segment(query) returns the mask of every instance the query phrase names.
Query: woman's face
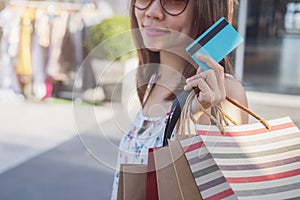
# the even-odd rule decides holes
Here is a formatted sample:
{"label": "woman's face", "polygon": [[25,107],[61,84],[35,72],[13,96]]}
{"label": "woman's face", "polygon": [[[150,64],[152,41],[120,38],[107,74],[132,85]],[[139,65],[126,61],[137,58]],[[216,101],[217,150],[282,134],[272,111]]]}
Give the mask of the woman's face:
{"label": "woman's face", "polygon": [[185,39],[189,37],[186,36],[190,36],[193,30],[194,8],[195,4],[194,0],[190,0],[184,12],[176,16],[173,16],[165,12],[161,6],[160,0],[153,0],[149,7],[143,10],[135,8],[135,15],[137,19],[138,25],[146,48],[147,48],[153,51],[168,50],[177,47],[181,46],[182,49],[183,41],[181,38]]}

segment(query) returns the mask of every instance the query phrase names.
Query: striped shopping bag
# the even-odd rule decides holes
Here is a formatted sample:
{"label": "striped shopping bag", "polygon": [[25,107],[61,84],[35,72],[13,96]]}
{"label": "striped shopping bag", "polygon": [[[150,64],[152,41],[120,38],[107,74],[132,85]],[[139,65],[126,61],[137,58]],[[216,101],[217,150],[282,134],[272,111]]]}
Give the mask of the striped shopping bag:
{"label": "striped shopping bag", "polygon": [[224,127],[224,133],[221,133],[218,127],[214,126],[210,126],[196,125],[196,129],[199,135],[180,141],[194,177],[200,191],[204,199],[219,199],[228,197],[242,199],[296,199],[300,198],[300,131],[289,117],[267,121],[271,127],[269,131],[260,123],[237,126],[230,126]]}
{"label": "striped shopping bag", "polygon": [[197,185],[200,192],[204,200],[211,200],[228,198],[229,199],[237,199],[237,198],[224,176],[204,144],[200,135],[189,138],[180,141],[182,147],[185,153],[186,158],[188,162]]}
{"label": "striped shopping bag", "polygon": [[[202,197],[206,200],[223,199],[300,199],[300,131],[289,117],[266,121],[252,111],[237,102],[233,99],[226,97],[228,102],[243,110],[258,120],[260,123],[241,125],[224,126],[218,119],[199,105],[204,114],[210,117],[216,125],[195,125],[197,135],[181,140],[180,142],[194,178]],[[185,136],[184,121],[189,117],[195,122],[190,112],[190,106],[196,93],[182,92],[175,100],[172,106],[172,117],[168,118],[164,136],[164,146],[174,132],[176,123],[179,128],[174,133],[180,136]],[[224,123],[229,119],[234,125],[234,120],[223,111],[221,107],[218,108]],[[181,123],[177,124],[179,118]]]}

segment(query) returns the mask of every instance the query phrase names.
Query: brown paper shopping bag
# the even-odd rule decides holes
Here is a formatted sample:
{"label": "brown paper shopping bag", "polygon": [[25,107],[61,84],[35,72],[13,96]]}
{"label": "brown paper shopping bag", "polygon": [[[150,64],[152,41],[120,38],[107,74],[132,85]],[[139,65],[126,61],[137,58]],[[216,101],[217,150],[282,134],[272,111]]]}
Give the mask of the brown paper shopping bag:
{"label": "brown paper shopping bag", "polygon": [[148,169],[147,165],[122,164],[120,166],[119,184],[118,187],[118,191],[117,200],[144,200],[146,195],[146,179],[147,169]]}
{"label": "brown paper shopping bag", "polygon": [[167,147],[153,149],[153,154],[156,174],[157,184],[158,199],[165,200],[187,200],[201,200],[202,198],[196,184],[181,146],[178,140],[170,143]]}

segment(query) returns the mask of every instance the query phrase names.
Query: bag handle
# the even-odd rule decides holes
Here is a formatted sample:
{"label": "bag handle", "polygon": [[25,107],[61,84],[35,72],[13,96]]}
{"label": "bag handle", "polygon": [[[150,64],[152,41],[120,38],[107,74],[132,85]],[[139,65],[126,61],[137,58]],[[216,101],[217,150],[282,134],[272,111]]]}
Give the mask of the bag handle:
{"label": "bag handle", "polygon": [[164,137],[163,146],[166,146],[168,143],[168,138],[169,140],[171,136],[175,126],[179,118],[182,111],[182,109],[186,101],[188,96],[190,95],[191,91],[183,91],[177,96],[176,97],[172,105],[168,118],[166,123],[166,127],[164,133]]}
{"label": "bag handle", "polygon": [[266,128],[266,129],[270,130],[271,128],[271,127],[267,121],[260,116],[258,115],[250,109],[244,106],[235,100],[226,96],[226,100],[237,107],[244,111],[262,123]]}
{"label": "bag handle", "polygon": [[[175,126],[180,117],[183,107],[186,103],[188,101],[187,105],[188,104],[193,100],[195,96],[195,92],[189,91],[184,91],[178,95],[175,99],[172,105],[172,107],[168,118],[166,124],[166,129],[165,127],[163,146],[165,146],[168,144],[168,140],[171,136]],[[235,100],[227,96],[226,95],[226,100],[235,106],[239,108],[247,113],[259,121],[264,125],[266,129],[270,130],[271,128],[267,121],[260,116],[258,115],[248,108],[244,106]],[[226,132],[225,131],[223,126],[211,113],[207,112],[201,104],[199,104],[200,110],[205,114],[210,117],[211,120],[214,121],[219,128],[222,133]],[[216,108],[219,110],[224,117],[228,119],[234,124],[236,124],[232,118],[230,116],[223,112],[223,111],[220,107]]]}

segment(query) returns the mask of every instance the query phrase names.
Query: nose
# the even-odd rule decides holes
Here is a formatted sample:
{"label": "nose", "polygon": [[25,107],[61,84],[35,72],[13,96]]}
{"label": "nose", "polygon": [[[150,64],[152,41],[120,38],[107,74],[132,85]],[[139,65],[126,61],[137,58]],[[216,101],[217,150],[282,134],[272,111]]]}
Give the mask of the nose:
{"label": "nose", "polygon": [[164,13],[161,6],[160,1],[161,0],[153,0],[149,7],[148,8],[145,14],[146,14],[147,17],[153,18],[159,20],[163,19],[164,15]]}

